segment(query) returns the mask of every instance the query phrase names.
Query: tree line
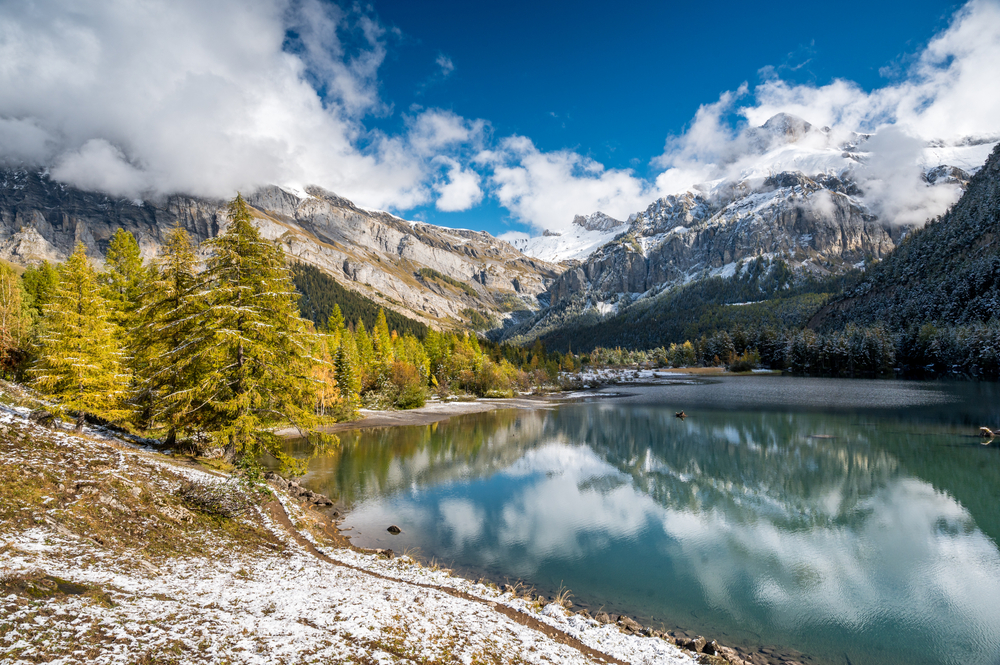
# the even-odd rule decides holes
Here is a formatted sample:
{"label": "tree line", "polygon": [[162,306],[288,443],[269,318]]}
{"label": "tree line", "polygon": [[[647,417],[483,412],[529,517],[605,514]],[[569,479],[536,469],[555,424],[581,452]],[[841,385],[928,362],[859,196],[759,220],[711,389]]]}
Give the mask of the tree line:
{"label": "tree line", "polygon": [[[574,367],[573,357],[547,353],[541,345],[525,351],[485,342],[466,332],[439,332],[379,308],[372,319],[365,302],[330,289],[335,280],[318,277],[318,271],[289,266],[279,245],[259,236],[250,206],[239,195],[227,206],[229,225],[223,233],[198,247],[180,225],[169,232],[155,261],[144,263],[134,236],[119,228],[109,244],[103,271],[95,269],[81,243],[64,263],[31,266],[19,277],[11,266],[0,266],[0,367],[6,377],[22,380],[54,399],[55,408],[75,418],[79,429],[88,418],[164,439],[166,446],[221,447],[227,459],[255,473],[265,452],[292,466],[296,463],[284,454],[276,428],[291,426],[318,444],[330,439],[319,434],[322,424],[356,417],[359,407],[410,408],[423,405],[430,391],[506,397],[552,380],[561,369]],[[301,314],[302,300],[315,318],[317,304],[331,302],[330,315],[318,325]],[[306,299],[295,288],[297,277],[309,284]],[[336,296],[356,318],[348,322]]]}

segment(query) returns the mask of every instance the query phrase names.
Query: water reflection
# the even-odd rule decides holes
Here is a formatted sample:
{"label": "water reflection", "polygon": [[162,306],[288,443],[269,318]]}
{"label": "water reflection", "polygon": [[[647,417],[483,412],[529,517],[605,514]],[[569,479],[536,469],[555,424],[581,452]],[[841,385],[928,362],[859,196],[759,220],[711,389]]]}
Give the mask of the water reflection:
{"label": "water reflection", "polygon": [[[425,555],[494,577],[520,577],[550,589],[561,582],[592,603],[710,634],[730,643],[786,645],[836,663],[939,663],[1000,662],[1000,614],[994,612],[1000,589],[997,516],[1000,455],[955,428],[953,420],[928,418],[927,403],[917,424],[895,412],[872,413],[763,410],[735,411],[685,407],[691,417],[683,421],[672,417],[676,402],[654,406],[634,398],[625,401],[570,405],[555,411],[497,413],[452,420],[439,426],[366,432],[346,441],[338,456],[311,466],[308,484],[355,505],[348,521],[359,544],[420,549]],[[395,538],[383,531],[392,522],[405,531]],[[952,396],[971,420],[973,406]]]}

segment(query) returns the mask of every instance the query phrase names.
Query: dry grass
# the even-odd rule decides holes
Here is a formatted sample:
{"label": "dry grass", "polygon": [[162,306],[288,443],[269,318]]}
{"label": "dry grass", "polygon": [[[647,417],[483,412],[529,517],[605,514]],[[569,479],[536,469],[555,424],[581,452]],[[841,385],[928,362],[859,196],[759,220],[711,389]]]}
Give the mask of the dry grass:
{"label": "dry grass", "polygon": [[235,519],[231,516],[188,510],[183,498],[171,493],[185,481],[184,476],[131,450],[111,445],[82,447],[73,437],[60,438],[55,432],[29,423],[16,423],[0,427],[0,520],[13,533],[44,524],[62,535],[87,539],[114,552],[140,552],[146,558],[189,556],[215,551],[278,550],[284,547],[280,540],[252,519]]}

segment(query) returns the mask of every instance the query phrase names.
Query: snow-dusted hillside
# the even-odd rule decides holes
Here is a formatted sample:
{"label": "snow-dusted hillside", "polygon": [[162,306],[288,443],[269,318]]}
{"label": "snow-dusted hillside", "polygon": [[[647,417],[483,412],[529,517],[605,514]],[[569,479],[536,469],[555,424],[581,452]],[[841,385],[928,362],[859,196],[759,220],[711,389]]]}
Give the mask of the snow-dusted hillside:
{"label": "snow-dusted hillside", "polygon": [[521,239],[519,246],[527,255],[549,249],[551,260],[564,260],[569,255],[554,256],[559,240],[580,263],[571,266],[549,286],[549,309],[507,334],[527,339],[545,329],[575,325],[576,315],[605,316],[673,285],[712,276],[729,276],[755,258],[784,261],[798,275],[835,275],[886,256],[910,230],[943,213],[959,199],[973,174],[981,168],[1000,137],[972,137],[949,141],[922,141],[891,128],[879,134],[836,133],[787,114],[778,114],[761,126],[746,130],[718,156],[715,179],[653,201],[646,209],[630,216],[627,226],[617,227],[602,246],[584,241],[598,238],[577,222],[568,237]]}
{"label": "snow-dusted hillside", "polygon": [[[1000,136],[963,138],[958,140],[922,142],[892,129],[879,134],[840,133],[817,127],[790,114],[777,114],[761,126],[748,128],[719,155],[713,179],[657,200],[648,209],[631,215],[627,223],[615,220],[599,212],[586,216],[577,216],[569,231],[559,234],[547,231],[537,236],[514,232],[501,236],[526,255],[552,262],[571,260],[586,261],[624,232],[634,237],[643,250],[658,245],[666,233],[680,234],[689,230],[684,218],[714,216],[716,226],[745,218],[747,209],[758,207],[762,193],[767,195],[769,210],[780,212],[802,207],[801,191],[787,191],[789,198],[783,200],[772,184],[784,173],[796,179],[802,176],[820,183],[836,181],[857,209],[885,226],[913,225],[940,214],[958,199],[968,179],[983,165]],[[835,208],[819,205],[814,212],[828,225]],[[678,218],[676,206],[688,204],[697,199],[697,210],[688,207]],[[775,253],[762,246],[760,254]],[[812,203],[822,203],[823,196]]]}
{"label": "snow-dusted hillside", "polygon": [[539,236],[533,236],[520,232],[511,232],[498,237],[508,242],[525,255],[554,263],[567,260],[584,260],[599,248],[609,242],[629,228],[629,224],[612,218],[600,212],[585,216],[577,216],[568,231],[563,233],[546,232]]}

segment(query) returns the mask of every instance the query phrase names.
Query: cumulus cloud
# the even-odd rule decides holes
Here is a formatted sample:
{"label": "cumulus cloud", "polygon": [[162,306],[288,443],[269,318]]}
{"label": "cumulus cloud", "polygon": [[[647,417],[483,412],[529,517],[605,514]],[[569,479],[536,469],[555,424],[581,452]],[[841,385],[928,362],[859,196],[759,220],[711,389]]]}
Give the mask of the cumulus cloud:
{"label": "cumulus cloud", "polygon": [[466,210],[480,203],[484,194],[480,186],[481,179],[478,173],[473,170],[464,168],[456,160],[445,157],[439,157],[438,161],[448,167],[447,180],[436,183],[433,188],[439,195],[435,204],[438,210],[446,212],[454,212]]}
{"label": "cumulus cloud", "polygon": [[[718,101],[701,107],[685,134],[668,139],[663,153],[653,163],[664,170],[656,179],[656,189],[667,194],[691,188],[698,183],[720,179],[739,179],[760,174],[762,170],[801,170],[807,173],[852,170],[865,192],[865,202],[887,222],[917,224],[946,211],[962,192],[954,185],[928,186],[921,176],[922,168],[948,164],[968,169],[980,166],[988,151],[981,149],[957,149],[969,138],[996,142],[1000,137],[1000,89],[990,83],[996,76],[1000,53],[1000,4],[994,0],[974,0],[957,12],[948,28],[930,41],[901,80],[868,92],[851,81],[836,80],[824,86],[794,85],[777,77],[772,70],[748,96],[746,87],[722,94]],[[756,151],[754,129],[780,113],[796,116],[823,130],[810,132],[800,138],[797,151]],[[864,164],[842,158],[841,145],[856,143]],[[725,121],[733,115],[743,118],[743,124],[735,128]],[[931,141],[954,149],[930,150]],[[873,133],[867,141],[855,132]]]}
{"label": "cumulus cloud", "polygon": [[0,153],[7,164],[49,165],[55,178],[80,187],[136,198],[181,192],[222,198],[264,184],[320,184],[367,206],[405,210],[434,199],[432,184],[437,169],[427,151],[450,146],[456,136],[443,130],[436,110],[427,110],[411,119],[412,135],[390,136],[364,128],[363,117],[392,111],[379,97],[378,71],[386,52],[386,33],[375,18],[358,9],[346,10],[315,0],[222,0],[206,3],[195,0],[148,0],[124,4],[85,0],[44,0],[0,5]]}
{"label": "cumulus cloud", "polygon": [[491,183],[498,201],[522,220],[537,227],[559,229],[567,227],[576,215],[600,210],[617,219],[622,219],[649,203],[652,193],[648,185],[629,170],[607,169],[598,162],[569,150],[542,152],[527,137],[513,136],[502,140],[497,151],[485,151],[478,156],[477,161],[492,168]]}
{"label": "cumulus cloud", "polygon": [[[701,107],[684,133],[668,139],[648,179],[629,169],[608,168],[576,150],[541,151],[527,136],[493,137],[490,124],[441,109],[411,109],[398,133],[389,134],[366,127],[367,119],[396,113],[381,96],[379,73],[395,38],[362,4],[343,7],[319,0],[140,0],[125,4],[96,0],[39,0],[29,3],[0,3],[0,163],[47,166],[55,178],[80,187],[136,198],[180,192],[221,198],[265,184],[298,185],[316,183],[366,206],[404,212],[432,204],[442,211],[464,211],[492,195],[520,222],[539,229],[565,230],[575,216],[600,210],[620,220],[647,206],[653,199],[723,178],[744,178],[760,169],[762,150],[772,168],[812,171],[849,167],[838,147],[859,131],[876,134],[860,151],[868,151],[865,168],[857,170],[872,208],[899,222],[934,216],[953,202],[957,190],[950,186],[927,187],[909,161],[916,145],[935,139],[948,146],[967,136],[1000,136],[1000,89],[993,85],[1000,56],[1000,1],[973,0],[956,14],[950,26],[910,60],[913,64],[897,80],[870,92],[841,79],[824,86],[795,85],[778,78],[782,68],[767,70],[758,86],[745,85]],[[830,129],[800,137],[798,153],[778,154],[749,131],[781,111]],[[933,158],[968,169],[986,153],[955,164],[956,151],[939,150]],[[439,53],[434,76],[442,81],[455,71],[455,62]]]}

